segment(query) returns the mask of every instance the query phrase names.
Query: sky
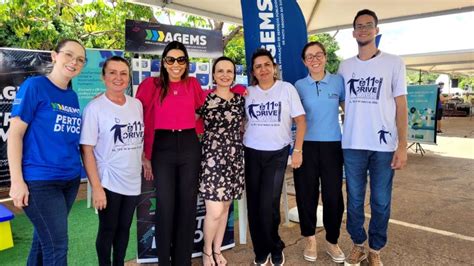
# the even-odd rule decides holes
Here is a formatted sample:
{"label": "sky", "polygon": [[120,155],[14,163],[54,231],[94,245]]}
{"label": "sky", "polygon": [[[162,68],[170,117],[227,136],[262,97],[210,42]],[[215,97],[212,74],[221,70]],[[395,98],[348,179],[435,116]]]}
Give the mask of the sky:
{"label": "sky", "polygon": [[[446,51],[466,49],[474,49],[474,35],[472,31],[474,28],[474,12],[467,12],[463,13],[411,20],[384,24],[379,24],[379,33],[383,34],[379,48],[383,51],[399,55]],[[335,37],[341,49],[336,53],[344,59],[354,56],[357,52],[357,45],[352,35],[352,29],[340,30]],[[335,32],[329,32],[333,36]]]}

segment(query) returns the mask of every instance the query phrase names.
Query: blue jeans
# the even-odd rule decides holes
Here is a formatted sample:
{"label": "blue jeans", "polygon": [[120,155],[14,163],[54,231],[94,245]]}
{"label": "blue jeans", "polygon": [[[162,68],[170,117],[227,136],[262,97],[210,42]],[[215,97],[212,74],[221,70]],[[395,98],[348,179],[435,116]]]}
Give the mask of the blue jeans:
{"label": "blue jeans", "polygon": [[67,265],[68,237],[68,223],[67,218],[77,194],[80,182],[80,178],[76,178],[72,180],[46,181],[26,181],[29,191],[29,205],[24,207],[24,211],[34,226],[33,240],[28,260],[27,265]]}
{"label": "blue jeans", "polygon": [[393,156],[393,152],[382,152],[365,150],[343,149],[346,178],[347,198],[347,228],[352,240],[356,244],[363,244],[367,238],[367,234],[364,228],[365,215],[364,214],[364,205],[367,181],[367,171],[369,171],[370,181],[370,195],[371,217],[369,225],[369,247],[374,250],[379,250],[383,248],[387,241],[387,235],[388,223],[390,215],[392,187],[394,172],[391,167],[391,163]]}

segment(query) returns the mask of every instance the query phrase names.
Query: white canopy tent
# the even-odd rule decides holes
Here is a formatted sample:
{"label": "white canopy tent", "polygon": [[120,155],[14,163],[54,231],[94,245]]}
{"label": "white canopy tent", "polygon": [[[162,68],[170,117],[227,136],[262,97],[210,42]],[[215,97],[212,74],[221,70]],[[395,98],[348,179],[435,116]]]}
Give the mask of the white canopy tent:
{"label": "white canopy tent", "polygon": [[464,50],[460,50],[439,52],[425,53],[421,54],[401,55],[408,69],[426,72],[432,72],[442,74],[455,75],[474,76],[474,49],[468,49]]}
{"label": "white canopy tent", "polygon": [[[474,11],[474,2],[471,0],[441,0],[425,1],[400,0],[396,1],[390,0],[365,0],[361,1],[347,0],[297,0],[305,18],[307,26],[307,30],[309,34],[324,32],[348,28],[352,27],[353,18],[357,11],[361,9],[368,8],[375,11],[379,18],[379,23],[393,22],[411,19]],[[128,2],[145,5],[165,8],[207,17],[241,25],[242,23],[242,12],[240,0],[131,0],[127,0]]]}

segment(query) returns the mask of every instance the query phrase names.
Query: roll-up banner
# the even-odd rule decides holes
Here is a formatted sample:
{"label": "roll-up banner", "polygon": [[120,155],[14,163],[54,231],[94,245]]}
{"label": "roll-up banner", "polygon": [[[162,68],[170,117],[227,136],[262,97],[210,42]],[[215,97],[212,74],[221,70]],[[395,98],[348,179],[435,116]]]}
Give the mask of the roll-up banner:
{"label": "roll-up banner", "polygon": [[166,45],[173,41],[178,41],[183,43],[186,47],[190,57],[211,58],[215,58],[221,56],[223,51],[223,40],[221,31],[217,31],[176,26],[139,21],[126,20],[125,43],[125,51],[130,52],[144,54],[150,54],[161,55]]}
{"label": "roll-up banner", "polygon": [[27,50],[22,49],[0,48],[0,87],[1,91],[0,96],[0,120],[1,124],[0,129],[0,190],[4,190],[8,188],[10,184],[10,179],[7,156],[7,137],[12,104],[18,89],[22,82],[31,76],[42,75],[49,73],[52,67],[51,60],[51,54],[49,51]]}
{"label": "roll-up banner", "polygon": [[264,48],[271,52],[280,68],[282,79],[293,84],[299,79],[303,78],[308,73],[301,59],[301,52],[304,46],[307,42],[307,31],[304,17],[296,0],[241,0],[241,4],[243,19],[246,59],[248,66],[249,77],[250,77],[251,57],[254,51],[258,48]]}
{"label": "roll-up banner", "polygon": [[436,125],[437,121],[436,119],[438,90],[436,85],[414,85],[407,87],[408,95],[407,94],[408,110],[408,141],[414,142],[431,144],[436,143]]}

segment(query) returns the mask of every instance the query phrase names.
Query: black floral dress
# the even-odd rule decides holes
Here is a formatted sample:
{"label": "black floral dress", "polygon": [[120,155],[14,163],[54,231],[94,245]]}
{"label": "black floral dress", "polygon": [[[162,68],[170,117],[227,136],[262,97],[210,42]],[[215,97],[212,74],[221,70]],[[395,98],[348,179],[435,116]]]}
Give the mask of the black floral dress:
{"label": "black floral dress", "polygon": [[222,99],[214,93],[210,93],[207,97],[205,103],[198,111],[203,119],[205,131],[202,140],[203,146],[202,150],[203,154],[202,158],[200,178],[200,192],[203,199],[215,201],[227,201],[235,199],[240,199],[244,189],[244,164],[243,149],[241,133],[241,125],[245,114],[244,110],[245,100],[241,95],[236,94],[229,100]]}

